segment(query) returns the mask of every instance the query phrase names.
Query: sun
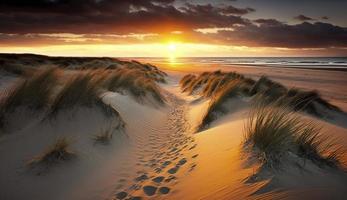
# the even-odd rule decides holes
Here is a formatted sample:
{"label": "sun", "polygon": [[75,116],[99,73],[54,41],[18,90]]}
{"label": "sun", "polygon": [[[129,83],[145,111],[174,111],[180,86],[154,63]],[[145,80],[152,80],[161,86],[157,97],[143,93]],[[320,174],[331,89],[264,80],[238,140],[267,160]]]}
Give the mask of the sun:
{"label": "sun", "polygon": [[170,41],[167,45],[168,53],[168,57],[169,63],[176,63],[177,51],[177,43],[171,42]]}
{"label": "sun", "polygon": [[175,43],[169,43],[168,46],[169,51],[171,52],[175,52],[177,47]]}

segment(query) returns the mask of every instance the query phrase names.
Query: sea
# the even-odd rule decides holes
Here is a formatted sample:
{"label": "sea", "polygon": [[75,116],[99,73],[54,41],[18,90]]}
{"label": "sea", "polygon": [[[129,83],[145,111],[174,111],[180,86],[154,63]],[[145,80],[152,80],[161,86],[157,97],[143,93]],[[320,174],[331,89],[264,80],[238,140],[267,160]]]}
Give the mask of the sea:
{"label": "sea", "polygon": [[225,66],[229,65],[250,66],[262,66],[285,67],[295,67],[328,69],[334,69],[347,70],[347,57],[180,57],[178,58],[152,57],[132,58],[134,59],[160,64],[196,64],[209,65],[207,64],[216,65],[221,65]]}

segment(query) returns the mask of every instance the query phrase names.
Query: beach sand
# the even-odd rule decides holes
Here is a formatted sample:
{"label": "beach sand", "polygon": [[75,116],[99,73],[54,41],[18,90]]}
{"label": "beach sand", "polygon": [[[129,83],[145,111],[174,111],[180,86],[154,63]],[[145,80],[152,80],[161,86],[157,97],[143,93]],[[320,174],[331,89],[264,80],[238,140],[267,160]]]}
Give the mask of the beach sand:
{"label": "beach sand", "polygon": [[[166,101],[165,107],[154,104],[139,103],[128,95],[116,92],[106,91],[102,94],[104,102],[118,111],[126,125],[125,134],[118,134],[114,136],[110,145],[95,145],[90,139],[93,134],[110,123],[99,113],[92,109],[81,109],[71,117],[64,114],[53,123],[31,121],[25,128],[15,130],[10,134],[5,134],[0,137],[0,199],[34,199],[38,200],[55,199],[73,200],[122,199],[185,199],[189,200],[204,199],[347,199],[347,175],[343,172],[318,167],[308,162],[304,169],[288,166],[280,170],[267,172],[258,180],[250,180],[260,167],[260,163],[250,163],[242,149],[245,122],[249,116],[250,102],[246,99],[234,99],[229,102],[232,111],[211,123],[208,129],[201,132],[195,130],[209,106],[210,99],[201,99],[199,95],[189,95],[180,91],[179,80],[186,74],[217,70],[234,71],[256,79],[264,75],[289,87],[296,87],[309,90],[318,90],[321,95],[332,103],[347,112],[347,72],[321,70],[260,67],[220,66],[176,66],[153,63],[168,74],[167,83],[159,83]],[[25,162],[40,152],[57,137],[64,135],[74,140],[72,147],[79,157],[68,164],[63,163],[40,175],[33,174],[25,168]],[[339,138],[339,144],[347,148],[347,114],[326,112],[329,118],[319,118],[305,114],[300,114],[304,118],[312,120],[321,127],[324,134]],[[17,77],[1,72],[1,88],[5,88]],[[346,155],[342,160],[347,161]]]}

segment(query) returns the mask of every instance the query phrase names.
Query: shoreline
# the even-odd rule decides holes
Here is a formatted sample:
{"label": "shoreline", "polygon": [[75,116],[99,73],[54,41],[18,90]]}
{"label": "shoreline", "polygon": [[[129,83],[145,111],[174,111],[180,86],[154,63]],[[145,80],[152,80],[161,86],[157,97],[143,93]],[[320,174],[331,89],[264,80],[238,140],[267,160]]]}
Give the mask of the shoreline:
{"label": "shoreline", "polygon": [[324,65],[320,66],[304,65],[275,65],[257,64],[224,64],[224,66],[228,66],[228,65],[232,66],[236,66],[253,67],[263,67],[281,69],[283,68],[288,69],[300,69],[317,70],[336,71],[347,71],[347,66],[343,67],[342,67],[339,65]]}

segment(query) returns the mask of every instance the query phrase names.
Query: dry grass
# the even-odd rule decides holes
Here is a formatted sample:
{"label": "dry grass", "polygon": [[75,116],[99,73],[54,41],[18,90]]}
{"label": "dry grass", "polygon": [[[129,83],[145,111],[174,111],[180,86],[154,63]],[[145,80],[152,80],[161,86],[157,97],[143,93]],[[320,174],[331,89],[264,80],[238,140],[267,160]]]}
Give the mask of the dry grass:
{"label": "dry grass", "polygon": [[57,82],[56,68],[50,68],[52,69],[43,70],[38,72],[33,76],[27,79],[21,80],[16,83],[12,88],[6,90],[1,99],[0,105],[8,111],[12,111],[19,106],[27,106],[33,109],[39,109],[47,106],[49,102],[50,96]]}
{"label": "dry grass", "polygon": [[0,70],[2,70],[12,74],[18,75],[22,75],[26,74],[26,70],[25,67],[22,66],[17,64],[5,64],[5,62],[0,60]]}
{"label": "dry grass", "polygon": [[71,159],[75,156],[74,152],[73,152],[69,150],[69,146],[71,145],[71,141],[66,138],[67,137],[63,137],[58,139],[54,142],[54,144],[49,147],[40,155],[34,158],[26,164],[30,167],[35,167],[39,165],[48,166],[61,162],[67,161]]}
{"label": "dry grass", "polygon": [[141,72],[137,70],[131,69],[120,69],[112,72],[105,76],[103,80],[104,80],[103,85],[107,90],[119,92],[127,92],[131,94],[135,99],[141,102],[149,95],[153,97],[159,104],[164,104],[165,99],[162,95],[158,85],[156,83],[152,78],[149,78]]}
{"label": "dry grass", "polygon": [[193,81],[196,79],[196,76],[191,74],[187,74],[189,75],[185,75],[180,81],[180,84],[182,91],[186,91],[187,90],[187,86]]}
{"label": "dry grass", "polygon": [[93,82],[93,74],[89,72],[81,72],[74,75],[68,80],[66,82],[62,88],[55,97],[50,108],[49,115],[52,116],[56,115],[60,111],[66,109],[72,108],[79,105],[84,106],[90,107],[98,104],[99,100],[99,92],[97,82]]}
{"label": "dry grass", "polygon": [[197,76],[190,74],[186,75],[181,79],[180,84],[182,91],[191,94],[197,94],[198,89],[200,95],[205,98],[211,98],[211,102],[209,108],[202,121],[199,130],[201,130],[208,126],[208,124],[217,118],[219,114],[224,114],[229,110],[222,106],[227,100],[238,95],[253,97],[253,102],[262,102],[271,105],[279,105],[277,106],[285,105],[295,111],[303,111],[316,116],[321,116],[321,112],[320,108],[323,108],[336,111],[341,111],[337,106],[332,105],[321,97],[316,91],[303,91],[296,89],[288,89],[284,86],[263,76],[256,81],[250,78],[246,78],[240,74],[233,72],[226,72],[216,71],[214,72],[205,72]]}
{"label": "dry grass", "polygon": [[230,81],[218,90],[213,96],[207,111],[202,120],[198,129],[200,131],[204,129],[221,114],[224,114],[229,111],[223,107],[225,102],[229,99],[241,95],[247,95],[247,90],[245,93],[245,91],[247,87],[247,83],[243,80],[245,79],[238,78],[240,79],[235,79],[231,81]]}
{"label": "dry grass", "polygon": [[0,105],[0,127],[3,127],[5,125],[6,115],[7,115],[13,112],[19,107],[24,107],[35,110],[35,111],[47,108],[49,105],[51,95],[58,80],[57,73],[57,69],[53,68],[37,71],[34,75],[29,78],[23,80],[19,80],[15,85],[1,94]]}
{"label": "dry grass", "polygon": [[112,135],[111,130],[107,129],[105,130],[101,130],[100,133],[97,134],[92,137],[92,139],[93,139],[95,143],[105,144],[109,144],[109,143],[112,139],[113,133]]}
{"label": "dry grass", "polygon": [[341,111],[339,108],[331,104],[327,101],[322,98],[317,91],[301,91],[297,89],[290,89],[285,96],[280,99],[280,101],[285,102],[291,105],[292,108],[297,111],[302,110],[314,115],[319,116],[321,115],[318,110],[317,105],[319,105],[324,108],[331,110],[337,111]]}
{"label": "dry grass", "polygon": [[335,142],[335,140],[329,137],[325,137],[320,133],[320,129],[312,122],[304,120],[294,113],[286,106],[279,106],[257,105],[251,112],[249,119],[245,126],[245,145],[250,145],[258,154],[259,158],[266,167],[277,168],[287,156],[291,153],[306,159],[308,159],[320,166],[327,166],[336,167],[340,166],[340,159],[344,152]]}
{"label": "dry grass", "polygon": [[204,96],[205,97],[210,97],[216,92],[223,88],[223,86],[229,82],[230,81],[232,81],[236,79],[243,79],[247,80],[243,76],[234,72],[227,72],[229,73],[224,72],[217,70],[219,71],[209,72],[204,72],[197,76],[190,74],[189,74],[185,76],[181,79],[180,84],[182,91],[187,93],[192,94],[200,89],[200,95]]}

